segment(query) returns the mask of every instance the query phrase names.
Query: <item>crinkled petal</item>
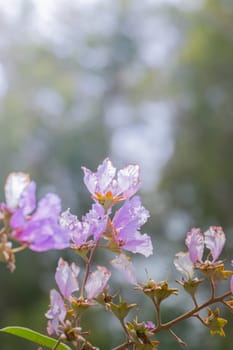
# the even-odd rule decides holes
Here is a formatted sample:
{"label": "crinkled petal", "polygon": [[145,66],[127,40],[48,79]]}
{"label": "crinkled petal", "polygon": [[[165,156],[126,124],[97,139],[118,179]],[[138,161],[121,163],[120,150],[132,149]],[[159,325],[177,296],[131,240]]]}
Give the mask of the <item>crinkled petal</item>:
{"label": "crinkled petal", "polygon": [[30,182],[30,178],[28,174],[20,172],[16,173],[10,173],[7,178],[5,186],[5,195],[7,207],[12,210],[17,208],[19,203],[20,197],[23,191]]}
{"label": "crinkled petal", "polygon": [[47,218],[50,218],[55,220],[56,222],[58,219],[59,215],[61,211],[61,200],[56,194],[52,193],[48,193],[39,201],[38,206],[36,211],[33,215],[33,219],[36,220]]}
{"label": "crinkled petal", "polygon": [[133,233],[123,235],[123,230],[122,232],[122,236],[124,236],[124,239],[122,243],[122,248],[126,250],[130,251],[133,253],[138,253],[143,255],[146,257],[148,257],[153,254],[153,247],[151,239],[149,235],[145,234],[140,234],[140,232],[136,231],[132,234]]}
{"label": "crinkled petal", "polygon": [[82,167],[82,169],[84,173],[84,183],[91,194],[95,194],[97,185],[97,179],[96,174],[91,171],[88,169],[84,167]]}
{"label": "crinkled petal", "polygon": [[114,216],[113,220],[113,224],[115,228],[120,230],[130,225],[132,230],[133,226],[135,229],[139,229],[147,220],[149,216],[149,212],[141,205],[141,200],[139,196],[134,196],[133,198],[126,201],[125,202],[122,207],[118,210]]}
{"label": "crinkled petal", "polygon": [[65,228],[71,231],[74,231],[78,225],[78,221],[77,216],[70,213],[70,209],[69,208],[61,214],[59,219],[59,223],[62,228]]}
{"label": "crinkled petal", "polygon": [[101,165],[98,166],[96,174],[97,180],[97,192],[101,193],[105,193],[107,191],[112,190],[108,188],[114,178],[116,173],[116,169],[112,164],[112,162],[108,159],[110,158],[106,158]]}
{"label": "crinkled petal", "polygon": [[175,255],[174,264],[177,270],[183,274],[187,279],[187,280],[192,279],[192,278],[194,274],[194,268],[192,260],[190,258],[189,252],[180,252]]}
{"label": "crinkled petal", "polygon": [[17,239],[23,243],[29,244],[29,248],[35,251],[41,252],[53,249],[63,249],[69,247],[70,237],[70,233],[66,230],[62,229],[53,219],[45,219],[43,220],[33,220],[29,221],[27,227],[17,234]]}
{"label": "crinkled petal", "polygon": [[84,216],[83,215],[82,221],[78,221],[75,228],[72,233],[72,239],[74,243],[77,247],[81,247],[81,245],[85,244],[89,237],[93,236],[95,242],[96,242],[100,239],[101,235],[105,232],[107,224],[108,219],[108,215],[106,215],[104,209],[99,203],[96,203],[92,205],[92,209]]}
{"label": "crinkled petal", "polygon": [[94,241],[98,241],[103,233],[105,232],[107,224],[108,219],[108,215],[105,215],[105,212],[103,206],[98,203],[96,203],[92,205],[92,209],[88,212],[84,218],[84,221],[89,224],[89,231],[90,229],[89,235],[93,235],[94,239]]}
{"label": "crinkled petal", "polygon": [[205,238],[205,242],[206,246],[210,251],[213,259],[213,261],[217,260],[222,251],[223,248],[226,240],[225,235],[222,229],[222,227],[212,226],[204,233]]}
{"label": "crinkled petal", "polygon": [[77,226],[75,230],[71,233],[71,239],[77,248],[79,248],[84,244],[85,244],[90,236],[90,232],[91,232],[89,223],[79,221]]}
{"label": "crinkled petal", "polygon": [[80,271],[80,270],[79,266],[75,265],[74,263],[69,266],[69,265],[66,261],[61,258],[60,257],[58,264],[55,275],[55,279],[58,286],[61,292],[65,298],[69,300],[73,292],[79,290],[79,286],[78,282],[77,277]]}
{"label": "crinkled petal", "polygon": [[185,242],[187,247],[188,247],[190,258],[193,263],[197,261],[201,262],[204,250],[204,238],[202,233],[200,229],[198,228],[192,228],[190,232],[188,232],[186,238]]}
{"label": "crinkled petal", "polygon": [[118,171],[117,177],[118,191],[120,193],[122,193],[123,197],[128,198],[135,194],[139,188],[140,186],[140,170],[138,165],[133,165],[131,164],[122,169]]}
{"label": "crinkled petal", "polygon": [[54,333],[59,334],[59,323],[63,324],[66,316],[66,308],[62,298],[60,294],[54,289],[53,288],[50,292],[50,303],[51,307],[50,308],[45,315],[49,320],[47,330],[49,335],[51,335]]}
{"label": "crinkled petal", "polygon": [[139,253],[144,255],[147,257],[152,254],[153,250],[151,239],[147,234],[140,234],[139,230],[141,226],[146,222],[149,216],[149,212],[141,205],[141,201],[139,196],[135,196],[131,199],[127,200],[124,204],[116,213],[112,221],[115,232],[116,230],[116,235],[115,239],[119,242],[119,246],[134,253]]}
{"label": "crinkled petal", "polygon": [[122,253],[123,254],[120,254],[114,259],[110,261],[110,264],[121,272],[125,279],[129,282],[133,284],[137,284],[137,282],[135,272],[131,261],[129,257]]}
{"label": "crinkled petal", "polygon": [[106,286],[109,279],[111,275],[111,271],[109,271],[106,267],[102,266],[97,266],[97,270],[89,275],[87,282],[85,286],[85,290],[87,294],[87,298],[90,299],[96,298],[104,289]]}
{"label": "crinkled petal", "polygon": [[97,171],[98,172],[94,173],[88,169],[84,167],[82,167],[82,168],[84,172],[84,182],[87,188],[91,194],[95,194],[97,192],[103,194],[105,194],[109,189],[110,191],[109,187],[114,177],[116,172],[116,168],[114,167],[109,159],[110,158],[106,158],[101,165],[98,166]]}

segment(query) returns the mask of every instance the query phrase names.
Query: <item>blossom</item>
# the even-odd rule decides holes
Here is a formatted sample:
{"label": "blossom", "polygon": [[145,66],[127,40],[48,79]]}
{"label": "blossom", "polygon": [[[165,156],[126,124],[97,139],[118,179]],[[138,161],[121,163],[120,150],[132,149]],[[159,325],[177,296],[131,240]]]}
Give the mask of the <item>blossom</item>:
{"label": "blossom", "polygon": [[129,257],[124,254],[120,253],[117,257],[110,261],[110,264],[121,272],[121,273],[127,281],[133,284],[135,284],[137,283],[136,276],[132,263]]}
{"label": "blossom", "polygon": [[183,274],[186,278],[187,280],[191,280],[194,274],[194,266],[192,261],[188,252],[180,252],[175,255],[174,264],[177,270]]}
{"label": "blossom", "polygon": [[212,226],[204,233],[205,239],[205,243],[206,247],[210,250],[213,260],[214,261],[216,261],[221,253],[224,246],[226,240],[225,235],[221,227],[213,226]]}
{"label": "blossom", "polygon": [[146,222],[149,216],[149,212],[141,205],[141,201],[139,196],[135,196],[131,199],[128,199],[120,209],[116,212],[114,217],[112,221],[113,230],[114,234],[114,239],[118,245],[118,247],[130,251],[134,253],[139,253],[147,257],[152,254],[153,250],[151,239],[147,234],[141,234],[139,231],[140,227]]}
{"label": "blossom", "polygon": [[193,263],[198,262],[202,263],[202,259],[204,250],[204,246],[209,249],[212,257],[212,262],[216,261],[221,253],[224,246],[226,240],[225,235],[221,227],[211,226],[203,235],[199,228],[194,228],[189,232],[187,234],[185,242],[188,248],[189,252],[189,256]]}
{"label": "blossom", "polygon": [[66,307],[60,294],[54,289],[53,288],[50,292],[50,308],[45,315],[48,319],[49,319],[47,329],[49,335],[51,335],[54,333],[59,334],[59,327],[60,323],[64,325],[64,321],[66,316]]}
{"label": "blossom", "polygon": [[75,248],[79,248],[86,244],[89,238],[93,236],[94,241],[97,242],[105,231],[107,224],[108,216],[105,212],[103,207],[98,203],[94,203],[91,210],[84,216],[80,222],[76,216],[70,213],[69,209],[62,213],[60,221],[62,227],[69,229],[71,234],[71,240],[73,241]]}
{"label": "blossom", "polygon": [[58,220],[61,209],[61,200],[56,194],[50,193],[46,194],[39,202],[36,209],[36,200],[35,196],[36,186],[35,182],[31,181],[30,180],[28,175],[23,173],[11,173],[8,177],[5,189],[6,195],[6,203],[1,203],[1,210],[10,213],[9,223],[12,230],[12,237],[16,240],[23,244],[27,244],[29,248],[35,251],[44,251],[52,249],[63,249],[69,246],[70,239],[68,230],[63,229],[59,224]]}
{"label": "blossom", "polygon": [[111,275],[111,271],[109,271],[106,267],[102,266],[97,266],[97,267],[96,271],[91,273],[89,276],[85,286],[85,290],[87,294],[87,299],[91,299],[95,298],[104,290]]}
{"label": "blossom", "polygon": [[73,292],[79,290],[79,286],[78,282],[77,277],[80,271],[80,270],[79,266],[78,266],[73,263],[69,266],[67,262],[61,258],[60,257],[58,264],[55,275],[55,279],[58,286],[62,294],[67,300],[71,299],[71,296]]}
{"label": "blossom", "polygon": [[154,330],[156,329],[156,325],[151,321],[147,321],[146,323],[145,321],[145,328],[146,328],[153,331]]}
{"label": "blossom", "polygon": [[202,234],[200,229],[198,228],[192,228],[190,232],[188,232],[186,238],[185,243],[189,250],[189,256],[192,262],[201,261],[202,259],[203,254],[204,250],[204,239],[203,234]]}
{"label": "blossom", "polygon": [[117,171],[116,170],[109,158],[106,158],[101,165],[99,165],[95,173],[88,169],[82,166],[84,173],[84,182],[87,188],[92,195],[94,199],[98,201],[105,207],[109,207],[115,202],[129,198],[136,193],[140,185],[139,170],[139,166],[131,164]]}

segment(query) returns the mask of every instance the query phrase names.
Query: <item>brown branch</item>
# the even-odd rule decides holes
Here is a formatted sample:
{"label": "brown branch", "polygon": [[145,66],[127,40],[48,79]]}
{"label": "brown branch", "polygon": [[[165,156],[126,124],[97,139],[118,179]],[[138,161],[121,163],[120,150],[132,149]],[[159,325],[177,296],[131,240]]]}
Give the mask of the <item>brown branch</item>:
{"label": "brown branch", "polygon": [[172,320],[167,322],[167,323],[162,324],[156,328],[154,333],[157,333],[163,330],[169,329],[175,325],[176,324],[193,316],[201,310],[206,307],[210,305],[214,304],[218,302],[223,302],[224,299],[232,295],[231,291],[229,291],[222,295],[217,297],[211,298],[207,301],[204,303],[181,315]]}

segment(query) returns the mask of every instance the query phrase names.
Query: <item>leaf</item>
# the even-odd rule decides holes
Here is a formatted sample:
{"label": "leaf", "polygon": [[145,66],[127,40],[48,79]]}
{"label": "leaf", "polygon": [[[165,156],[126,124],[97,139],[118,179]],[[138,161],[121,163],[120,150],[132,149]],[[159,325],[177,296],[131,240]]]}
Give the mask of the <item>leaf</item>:
{"label": "leaf", "polygon": [[[47,336],[40,333],[24,327],[11,326],[13,327],[7,327],[0,329],[0,332],[3,332],[15,335],[43,346],[45,346],[51,349],[57,344],[57,340],[53,338]],[[68,346],[62,343],[61,343],[57,346],[56,350],[70,350],[72,349]]]}

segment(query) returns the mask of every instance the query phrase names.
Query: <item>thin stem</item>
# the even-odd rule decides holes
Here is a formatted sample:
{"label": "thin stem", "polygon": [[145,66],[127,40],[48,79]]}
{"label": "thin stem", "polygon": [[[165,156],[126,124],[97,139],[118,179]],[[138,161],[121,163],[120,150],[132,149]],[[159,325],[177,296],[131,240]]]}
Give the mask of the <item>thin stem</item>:
{"label": "thin stem", "polygon": [[97,243],[92,249],[90,253],[89,259],[88,260],[86,264],[86,269],[82,284],[81,291],[80,295],[82,296],[80,297],[84,297],[84,293],[85,287],[90,271],[91,266],[93,261],[94,255],[97,248]]}
{"label": "thin stem", "polygon": [[211,293],[211,298],[214,298],[215,292],[215,288],[214,283],[212,278],[210,278]]}
{"label": "thin stem", "polygon": [[161,320],[161,316],[160,303],[158,304],[154,297],[153,298],[152,300],[155,306],[156,310],[156,323],[158,327],[162,324]]}
{"label": "thin stem", "polygon": [[130,342],[130,336],[128,331],[125,325],[123,320],[119,319],[120,322],[123,329],[125,333],[127,342]]}
{"label": "thin stem", "polygon": [[[76,320],[76,326],[79,327],[80,327],[80,321],[81,321],[80,317],[77,317]],[[79,337],[78,336],[77,345],[77,350],[80,350],[80,347],[81,345]]]}
{"label": "thin stem", "polygon": [[200,315],[198,314],[193,315],[198,318],[202,324],[206,326],[206,325],[204,321]]}
{"label": "thin stem", "polygon": [[21,251],[22,251],[28,247],[28,244],[24,244],[16,248],[14,248],[10,251],[12,251],[12,253],[17,253]]}
{"label": "thin stem", "polygon": [[175,338],[178,343],[184,346],[187,346],[187,344],[180,338],[170,329],[169,330],[170,334]]}
{"label": "thin stem", "polygon": [[191,310],[166,323],[162,324],[156,328],[155,333],[157,333],[161,331],[166,329],[170,329],[172,327],[176,324],[195,315],[197,313],[204,308],[210,305],[214,304],[218,302],[222,302],[225,298],[232,295],[231,291],[229,291],[224,294],[220,296],[212,298],[209,299],[209,300],[202,304],[197,307],[195,307]]}
{"label": "thin stem", "polygon": [[198,307],[198,305],[195,295],[192,295],[192,299],[194,303],[195,307]]}

